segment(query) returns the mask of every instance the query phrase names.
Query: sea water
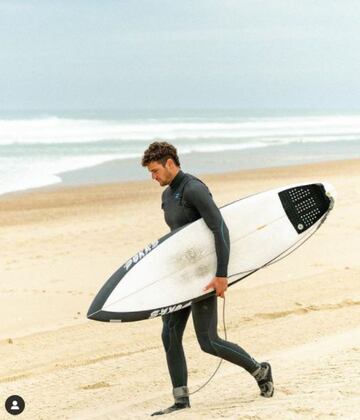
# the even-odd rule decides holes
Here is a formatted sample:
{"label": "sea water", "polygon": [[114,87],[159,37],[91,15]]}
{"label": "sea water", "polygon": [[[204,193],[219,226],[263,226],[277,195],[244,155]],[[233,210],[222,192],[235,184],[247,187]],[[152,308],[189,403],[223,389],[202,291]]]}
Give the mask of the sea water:
{"label": "sea water", "polygon": [[[199,156],[212,154],[212,162],[222,155],[223,164],[227,157],[235,154],[254,157],[252,166],[263,166],[255,163],[264,160],[270,165],[299,163],[299,150],[315,150],[317,155],[310,160],[323,160],[327,157],[333,159],[360,157],[360,114],[339,113],[325,114],[307,114],[271,113],[232,111],[188,111],[145,112],[127,113],[122,111],[105,113],[66,113],[14,115],[0,116],[0,194],[59,183],[61,179],[59,174],[83,168],[93,167],[101,163],[114,160],[125,161],[132,158],[140,160],[143,152],[151,142],[157,139],[167,140],[176,146],[180,155],[184,156],[195,153]],[[282,154],[282,161],[277,160]],[[126,173],[121,177],[126,180]],[[331,149],[331,157],[327,152]]]}

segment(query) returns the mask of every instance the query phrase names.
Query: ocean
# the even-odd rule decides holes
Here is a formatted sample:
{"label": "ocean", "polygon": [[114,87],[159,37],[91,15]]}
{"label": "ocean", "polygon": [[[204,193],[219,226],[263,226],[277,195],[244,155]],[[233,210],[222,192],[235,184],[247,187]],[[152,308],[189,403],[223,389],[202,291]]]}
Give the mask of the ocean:
{"label": "ocean", "polygon": [[[164,112],[123,113],[125,112],[75,114],[67,113],[48,115],[44,114],[0,116],[0,194],[57,184],[69,178],[66,174],[72,174],[72,184],[80,183],[115,180],[144,179],[148,176],[139,163],[143,152],[154,139],[164,139],[176,145],[180,156],[189,162],[191,172],[217,172],[246,168],[292,164],[318,161],[360,157],[360,114],[338,113],[327,114],[315,113],[257,113],[234,111],[168,111]],[[106,171],[106,164],[115,162],[117,177],[108,178],[99,176],[99,167]],[[89,174],[82,177],[75,174]],[[134,165],[133,171],[128,169]]]}

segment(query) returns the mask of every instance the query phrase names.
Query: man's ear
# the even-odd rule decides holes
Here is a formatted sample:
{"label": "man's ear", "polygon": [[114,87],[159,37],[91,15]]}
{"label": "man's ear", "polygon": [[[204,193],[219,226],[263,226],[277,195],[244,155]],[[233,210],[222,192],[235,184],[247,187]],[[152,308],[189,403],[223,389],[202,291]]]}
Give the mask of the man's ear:
{"label": "man's ear", "polygon": [[167,160],[165,166],[168,168],[166,169],[172,170],[174,167],[174,163],[172,159],[170,158],[168,159]]}

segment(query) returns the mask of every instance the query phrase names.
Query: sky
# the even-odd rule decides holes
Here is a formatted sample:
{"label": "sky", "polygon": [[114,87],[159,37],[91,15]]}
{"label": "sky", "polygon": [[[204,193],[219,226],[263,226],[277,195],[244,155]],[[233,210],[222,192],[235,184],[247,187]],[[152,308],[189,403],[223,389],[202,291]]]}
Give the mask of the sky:
{"label": "sky", "polygon": [[180,0],[102,0],[0,0],[0,112],[9,111],[41,110],[180,109],[328,109],[360,110],[360,3],[356,0],[337,1],[331,0]]}

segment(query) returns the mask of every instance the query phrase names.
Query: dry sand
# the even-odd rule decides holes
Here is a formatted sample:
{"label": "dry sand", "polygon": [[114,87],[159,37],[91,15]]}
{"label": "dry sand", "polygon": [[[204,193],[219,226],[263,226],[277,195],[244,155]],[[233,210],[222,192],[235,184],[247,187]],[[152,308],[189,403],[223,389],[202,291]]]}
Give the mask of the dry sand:
{"label": "dry sand", "polygon": [[[4,409],[3,401],[10,395],[19,394],[26,400],[26,410],[18,417],[25,419],[121,419],[147,418],[150,413],[172,403],[171,388],[160,338],[161,319],[130,324],[97,323],[86,319],[86,312],[96,292],[114,270],[142,247],[168,231],[160,207],[160,188],[150,181],[72,188],[56,188],[9,195],[0,198],[1,283],[0,306],[1,325],[0,332],[0,419],[12,418]],[[292,255],[230,288],[226,300],[227,338],[241,345],[258,360],[269,360],[272,364],[276,389],[273,399],[260,398],[254,379],[240,368],[225,361],[210,385],[192,396],[192,409],[170,415],[172,419],[226,418],[247,419],[359,418],[360,402],[360,262],[360,160],[350,160],[204,176],[219,206],[248,194],[291,183],[326,180],[334,184],[338,194],[335,208],[319,232]],[[217,366],[218,360],[200,351],[190,320],[183,340],[188,360],[190,390],[194,390],[206,380]]]}

